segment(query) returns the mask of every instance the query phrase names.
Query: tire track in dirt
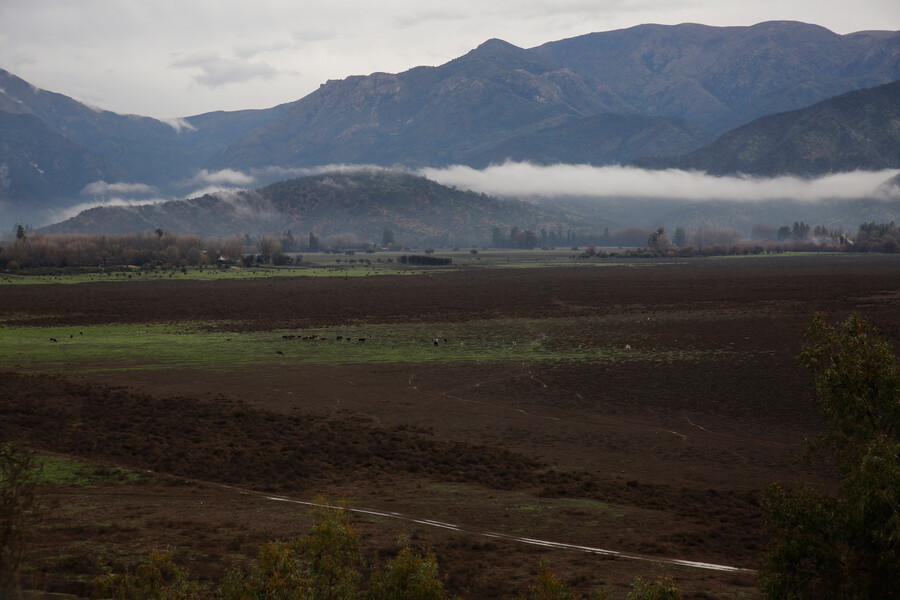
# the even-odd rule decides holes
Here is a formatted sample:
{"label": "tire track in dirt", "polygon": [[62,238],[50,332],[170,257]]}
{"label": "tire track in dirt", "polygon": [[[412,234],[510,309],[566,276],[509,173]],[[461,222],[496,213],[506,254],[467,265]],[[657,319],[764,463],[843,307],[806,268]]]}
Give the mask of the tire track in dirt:
{"label": "tire track in dirt", "polygon": [[[419,394],[436,398],[447,398],[461,403],[474,404],[490,407],[494,409],[515,412],[530,417],[555,421],[562,423],[568,422],[568,420],[548,415],[541,415],[527,412],[524,409],[454,396],[447,392],[436,393],[423,391],[417,385],[413,384],[413,379],[417,376],[413,373],[408,380],[409,387]],[[642,427],[649,430],[662,431],[678,437],[687,441],[688,436],[673,430],[666,429],[661,426],[614,418],[601,415],[591,415],[593,419],[616,425],[625,425]],[[549,387],[528,371],[531,379],[541,384],[545,388]],[[483,382],[479,382],[472,387],[478,387]],[[574,394],[580,398],[579,394]]]}
{"label": "tire track in dirt", "polygon": [[546,415],[539,415],[531,413],[519,408],[511,407],[477,400],[473,400],[451,395],[449,392],[435,393],[422,391],[419,387],[413,384],[413,380],[416,375],[412,374],[408,381],[409,385],[415,392],[424,396],[429,396],[437,398],[447,398],[458,402],[470,404],[476,404],[489,407],[494,409],[510,411],[520,413],[526,416],[536,418],[557,421],[562,421],[562,419]]}
{"label": "tire track in dirt", "polygon": [[489,538],[561,550],[571,550],[629,560],[641,561],[722,572],[755,574],[756,570],[719,564],[662,557],[654,557],[595,547],[517,536],[429,519],[413,517],[396,512],[364,508],[350,508],[294,499],[281,496],[274,496],[239,490],[246,494],[257,494],[271,501],[284,502],[302,506],[345,510],[351,513],[405,521],[411,523]]}

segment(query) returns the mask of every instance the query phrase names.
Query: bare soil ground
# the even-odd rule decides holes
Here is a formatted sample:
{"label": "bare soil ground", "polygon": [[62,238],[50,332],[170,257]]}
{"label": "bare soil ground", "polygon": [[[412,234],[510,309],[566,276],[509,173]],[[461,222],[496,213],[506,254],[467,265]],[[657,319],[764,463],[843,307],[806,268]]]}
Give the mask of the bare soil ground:
{"label": "bare soil ground", "polygon": [[[448,531],[394,519],[358,517],[371,565],[392,553],[397,535],[404,531],[434,547],[451,590],[467,598],[508,598],[526,588],[542,554],[562,577],[584,592],[606,581],[623,595],[634,576],[672,575],[690,598],[754,597],[754,576],[669,566],[651,559],[674,557],[753,569],[764,549],[760,492],[769,482],[808,478],[828,484],[828,475],[800,463],[803,439],[821,432],[822,423],[809,407],[810,379],[795,364],[811,311],[825,311],[836,320],[855,310],[869,318],[896,347],[900,341],[900,259],[892,256],[843,255],[630,263],[600,268],[478,269],[393,277],[103,283],[3,287],[0,310],[6,324],[64,324],[223,321],[236,330],[261,331],[344,324],[603,317],[603,330],[584,331],[584,343],[630,345],[634,359],[604,363],[512,361],[315,366],[281,363],[223,373],[177,369],[85,374],[74,368],[64,378],[9,370],[0,373],[0,439],[19,439],[36,449],[154,472],[139,484],[45,488],[27,571],[34,587],[79,596],[90,596],[90,578],[108,568],[124,568],[149,549],[169,547],[202,578],[211,582],[232,564],[253,555],[260,542],[303,534],[311,523],[302,506],[268,500],[265,493],[305,500],[318,496],[350,498],[353,504],[463,525],[469,532]],[[641,554],[651,561],[634,561],[484,538],[474,530],[486,530]],[[641,353],[675,341],[693,350],[708,350],[708,359],[641,360]]]}

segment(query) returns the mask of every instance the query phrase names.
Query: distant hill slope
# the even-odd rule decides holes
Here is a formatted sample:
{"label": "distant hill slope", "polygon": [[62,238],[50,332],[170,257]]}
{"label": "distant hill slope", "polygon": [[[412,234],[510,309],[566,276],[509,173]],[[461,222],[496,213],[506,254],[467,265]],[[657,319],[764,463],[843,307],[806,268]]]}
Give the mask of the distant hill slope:
{"label": "distant hill slope", "polygon": [[0,112],[0,163],[3,167],[5,184],[0,189],[0,199],[6,194],[29,197],[35,202],[41,203],[65,192],[75,186],[82,186],[102,178],[119,176],[123,173],[112,161],[77,144],[59,133],[35,115],[27,113],[16,114]]}
{"label": "distant hill slope", "polygon": [[839,35],[817,25],[788,21],[770,21],[747,27],[713,27],[691,23],[672,26],[644,25],[608,32],[596,33],[548,43],[533,49],[534,54],[586,77],[592,77],[642,114],[681,117],[715,134],[719,134],[764,115],[800,108],[847,91],[884,84],[900,78],[900,32],[876,31]]}
{"label": "distant hill slope", "polygon": [[[0,119],[3,129],[0,139],[0,167],[6,165],[9,183],[5,190],[8,200],[57,205],[76,197],[86,183],[101,180],[112,182],[136,182],[166,188],[195,172],[209,156],[218,152],[231,141],[281,113],[283,107],[260,111],[217,112],[184,119],[174,126],[155,119],[94,109],[63,95],[40,89],[5,71],[0,70]],[[36,163],[40,170],[19,168]]]}
{"label": "distant hill slope", "polygon": [[537,132],[519,135],[484,150],[469,152],[467,163],[476,168],[508,161],[524,161],[540,164],[555,164],[559,163],[603,165],[624,163],[642,156],[674,156],[703,146],[714,140],[712,135],[680,119],[639,115],[602,114],[597,116],[568,120],[560,125]]}
{"label": "distant hill slope", "polygon": [[365,241],[380,242],[385,226],[393,231],[398,242],[404,244],[481,244],[490,240],[492,227],[548,228],[593,226],[584,219],[534,207],[520,201],[506,201],[480,194],[452,189],[424,178],[393,171],[369,170],[311,176],[283,182],[250,192],[224,194],[136,207],[113,207],[93,208],[63,222],[40,229],[44,233],[117,233],[154,230],[159,227],[167,231],[214,236],[241,234],[268,234],[290,230],[297,236],[313,232],[321,237],[342,235]]}
{"label": "distant hill slope", "polygon": [[634,165],[653,168],[671,168],[699,170],[714,174],[741,173],[769,176],[787,173],[802,175],[816,175],[860,169],[873,170],[900,168],[900,80],[878,87],[851,92],[821,102],[807,108],[764,117],[727,133],[708,146],[684,156],[673,158],[635,160]]}

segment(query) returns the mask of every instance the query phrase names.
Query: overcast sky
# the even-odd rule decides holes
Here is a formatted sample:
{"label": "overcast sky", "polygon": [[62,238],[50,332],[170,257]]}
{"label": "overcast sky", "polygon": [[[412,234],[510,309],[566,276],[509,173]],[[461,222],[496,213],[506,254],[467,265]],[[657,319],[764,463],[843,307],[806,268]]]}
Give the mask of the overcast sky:
{"label": "overcast sky", "polygon": [[749,25],[768,20],[796,20],[819,24],[841,34],[870,29],[900,30],[900,2],[893,0],[762,0],[734,3],[721,0],[468,0],[433,2],[429,0],[316,0],[29,0],[0,0],[0,67],[41,88],[62,93],[99,108],[163,118],[183,117],[210,111],[269,107],[301,98],[328,80],[380,71],[397,73],[419,65],[438,65],[463,54],[494,36],[524,48],[574,36],[650,23],[673,24],[692,22],[718,26]]}

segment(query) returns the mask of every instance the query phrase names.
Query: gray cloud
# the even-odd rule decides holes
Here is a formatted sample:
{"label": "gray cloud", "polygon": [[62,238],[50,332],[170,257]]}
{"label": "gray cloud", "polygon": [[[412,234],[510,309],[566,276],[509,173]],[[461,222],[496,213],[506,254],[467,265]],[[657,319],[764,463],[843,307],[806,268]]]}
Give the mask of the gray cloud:
{"label": "gray cloud", "polygon": [[311,27],[294,30],[291,35],[292,38],[295,42],[305,44],[310,43],[327,41],[335,38],[338,35],[332,30],[323,26]]}
{"label": "gray cloud", "polygon": [[257,79],[270,80],[278,76],[279,71],[265,61],[252,61],[240,58],[234,59],[223,58],[214,54],[208,54],[183,58],[173,61],[170,66],[177,69],[183,69],[200,70],[198,74],[193,75],[192,79],[199,85],[213,89],[232,84],[243,83]]}

